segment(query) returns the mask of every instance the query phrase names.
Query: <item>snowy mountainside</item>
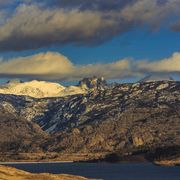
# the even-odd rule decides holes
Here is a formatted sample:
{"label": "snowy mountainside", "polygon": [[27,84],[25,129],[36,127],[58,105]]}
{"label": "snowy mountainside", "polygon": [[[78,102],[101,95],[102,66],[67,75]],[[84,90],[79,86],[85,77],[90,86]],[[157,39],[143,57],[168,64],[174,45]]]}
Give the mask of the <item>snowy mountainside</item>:
{"label": "snowy mountainside", "polygon": [[141,80],[139,81],[142,82],[152,82],[155,81],[153,82],[160,81],[173,81],[173,78],[171,76],[165,75],[149,75],[147,76]]}
{"label": "snowy mountainside", "polygon": [[76,94],[82,94],[86,93],[86,91],[80,87],[73,86],[67,87],[65,87],[57,83],[42,81],[32,80],[34,81],[26,82],[10,82],[4,85],[0,86],[0,94],[6,94],[21,95],[28,96],[36,98],[55,97],[59,97]]}
{"label": "snowy mountainside", "polygon": [[[121,84],[95,91],[85,94],[77,94],[70,96],[47,98],[38,99],[25,96],[7,95],[0,94],[0,102],[2,107],[13,113],[15,112],[19,115],[26,118],[28,121],[32,121],[36,123],[44,130],[49,133],[54,133],[60,131],[64,129],[68,129],[74,127],[90,122],[99,121],[105,117],[107,118],[111,112],[115,116],[120,115],[120,117],[122,113],[132,109],[145,109],[150,110],[150,106],[153,110],[155,108],[160,109],[165,107],[174,106],[179,106],[180,103],[178,98],[180,98],[179,90],[180,84],[179,82],[171,81],[158,81],[156,82],[152,82],[129,84]],[[69,87],[70,89],[73,87]]]}

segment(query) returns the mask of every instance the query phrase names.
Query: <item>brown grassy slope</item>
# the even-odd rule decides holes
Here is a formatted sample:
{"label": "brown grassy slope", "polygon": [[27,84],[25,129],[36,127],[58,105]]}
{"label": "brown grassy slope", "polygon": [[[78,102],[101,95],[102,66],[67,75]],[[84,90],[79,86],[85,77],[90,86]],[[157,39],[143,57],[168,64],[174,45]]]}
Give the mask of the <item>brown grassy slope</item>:
{"label": "brown grassy slope", "polygon": [[0,113],[0,152],[22,152],[20,151],[26,152],[30,152],[39,151],[39,145],[46,137],[46,133],[42,131],[39,126],[32,123],[17,116],[4,110],[1,110]]}

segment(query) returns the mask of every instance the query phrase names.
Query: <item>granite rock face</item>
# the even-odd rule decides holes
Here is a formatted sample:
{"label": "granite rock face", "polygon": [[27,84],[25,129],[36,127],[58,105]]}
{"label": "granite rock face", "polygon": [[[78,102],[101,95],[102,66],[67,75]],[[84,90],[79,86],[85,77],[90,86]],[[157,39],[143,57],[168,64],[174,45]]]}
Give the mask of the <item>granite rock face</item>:
{"label": "granite rock face", "polygon": [[107,86],[107,82],[106,81],[103,77],[100,78],[94,77],[90,78],[85,78],[79,82],[79,86],[83,88],[83,89],[92,90],[99,89],[97,90],[102,90]]}

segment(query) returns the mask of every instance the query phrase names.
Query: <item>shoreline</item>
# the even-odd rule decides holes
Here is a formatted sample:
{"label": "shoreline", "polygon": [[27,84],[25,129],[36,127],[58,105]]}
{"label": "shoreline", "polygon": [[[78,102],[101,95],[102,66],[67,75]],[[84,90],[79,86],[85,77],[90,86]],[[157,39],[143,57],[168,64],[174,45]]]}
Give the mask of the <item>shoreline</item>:
{"label": "shoreline", "polygon": [[39,161],[35,162],[36,161],[30,162],[25,161],[23,162],[0,162],[0,166],[7,165],[7,166],[10,165],[20,165],[37,164],[66,164],[64,163],[68,164],[72,163],[76,164],[80,163],[85,164],[83,163],[98,164],[103,164],[101,163],[110,164],[123,164],[121,165],[130,164],[143,164],[143,163],[147,164],[151,164],[155,166],[162,166],[166,167],[170,166],[172,167],[179,166],[178,162],[177,164],[173,162],[169,161],[156,161],[152,162],[148,161],[123,161],[115,162],[101,161],[97,162],[83,161],[76,162],[78,161],[47,161],[37,162]]}
{"label": "shoreline", "polygon": [[73,161],[43,161],[45,162],[41,161],[36,161],[38,162],[34,161],[30,162],[32,161],[21,161],[23,162],[19,161],[12,162],[14,161],[10,162],[0,162],[0,165],[17,164],[40,164],[47,163],[45,164],[52,163],[76,163]]}
{"label": "shoreline", "polygon": [[[37,155],[36,153],[30,156],[26,156],[30,154],[29,153],[27,154],[19,154],[23,156],[19,156],[22,158],[17,159],[7,156],[7,158],[1,159],[0,164],[1,165],[8,165],[15,164],[13,165],[24,164],[46,164],[55,163],[53,164],[64,163],[110,163],[117,164],[115,163],[122,164],[134,164],[139,163],[137,164],[144,163],[150,163],[157,166],[177,166],[180,164],[180,160],[179,156],[175,157],[159,159],[150,159],[145,156],[145,154],[132,155],[124,156],[119,156],[119,155],[115,153],[109,154],[105,153],[89,154],[60,154],[55,158],[49,158],[52,157],[48,154],[41,154],[40,158],[37,159]],[[27,159],[23,158],[26,157]]]}

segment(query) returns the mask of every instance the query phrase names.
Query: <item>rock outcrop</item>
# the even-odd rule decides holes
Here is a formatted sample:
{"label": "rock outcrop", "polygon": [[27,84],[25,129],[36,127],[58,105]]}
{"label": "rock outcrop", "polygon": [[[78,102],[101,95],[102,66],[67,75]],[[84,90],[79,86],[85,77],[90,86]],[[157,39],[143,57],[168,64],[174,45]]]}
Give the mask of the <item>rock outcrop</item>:
{"label": "rock outcrop", "polygon": [[102,90],[107,86],[107,82],[106,81],[103,77],[100,78],[94,77],[90,78],[85,78],[79,82],[79,86],[83,88],[83,89],[90,90]]}

